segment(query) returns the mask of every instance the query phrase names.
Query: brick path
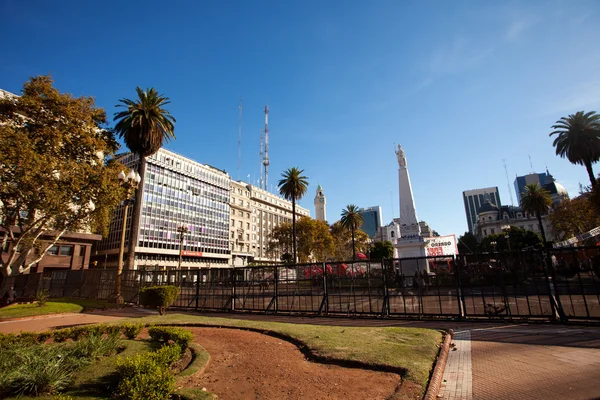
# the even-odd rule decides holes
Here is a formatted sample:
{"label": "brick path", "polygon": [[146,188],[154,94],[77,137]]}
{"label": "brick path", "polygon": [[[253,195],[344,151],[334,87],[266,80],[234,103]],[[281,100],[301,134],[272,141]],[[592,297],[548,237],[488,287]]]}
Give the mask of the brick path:
{"label": "brick path", "polygon": [[[396,326],[441,329],[453,328],[456,333],[454,340],[457,350],[450,352],[440,398],[458,400],[542,400],[585,400],[600,399],[600,329],[596,327],[566,326],[546,324],[509,324],[483,322],[419,321],[376,319],[328,318],[206,313],[206,316],[321,325],[358,326]],[[33,330],[40,331],[55,327],[86,323],[102,322],[129,317],[139,317],[148,315],[148,311],[140,309],[126,309],[84,314],[9,322],[0,322],[0,332],[13,332]]]}

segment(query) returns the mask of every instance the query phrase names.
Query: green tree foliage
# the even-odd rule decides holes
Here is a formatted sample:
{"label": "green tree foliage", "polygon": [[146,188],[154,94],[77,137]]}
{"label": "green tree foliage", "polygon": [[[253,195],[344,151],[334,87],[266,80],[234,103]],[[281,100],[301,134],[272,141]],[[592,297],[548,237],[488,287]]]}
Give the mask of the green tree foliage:
{"label": "green tree foliage", "polygon": [[307,191],[308,185],[308,177],[301,175],[305,170],[300,170],[296,167],[292,167],[282,173],[282,178],[278,183],[279,192],[283,197],[292,202],[292,235],[294,264],[298,260],[297,253],[296,217],[296,201],[301,199]]}
{"label": "green tree foliage", "polygon": [[524,190],[521,196],[521,208],[526,212],[535,215],[537,217],[542,238],[545,246],[547,242],[541,218],[541,215],[547,213],[552,205],[552,200],[549,192],[537,184],[526,184]]}
{"label": "green tree foliage", "polygon": [[[322,261],[326,259],[333,251],[333,239],[330,234],[328,225],[324,222],[315,220],[309,217],[303,216],[298,221],[296,226],[298,242],[298,259],[300,263],[309,262],[313,260]],[[269,255],[273,257],[289,254],[292,244],[292,225],[288,223],[282,223],[272,230],[269,236],[269,242],[267,248]]]}
{"label": "green tree foliage", "polygon": [[542,237],[537,233],[515,226],[511,226],[505,233],[493,234],[485,237],[479,245],[480,251],[487,252],[491,252],[495,250],[491,243],[496,241],[495,251],[500,252],[509,251],[508,238],[510,239],[510,251],[520,251],[526,248],[540,248],[543,244]]}
{"label": "green tree foliage", "polygon": [[552,224],[552,229],[556,237],[562,240],[569,238],[588,231],[600,225],[600,209],[593,204],[594,197],[590,194],[585,194],[571,200],[566,200],[557,206],[549,216],[550,221]]}
{"label": "green tree foliage", "polygon": [[[53,87],[53,81],[50,76],[39,76],[26,81],[20,97],[0,99],[0,211],[0,225],[5,231],[2,246],[6,248],[9,240],[14,244],[7,257],[1,260],[3,276],[28,270],[42,258],[50,247],[60,240],[65,231],[89,230],[106,235],[112,210],[122,198],[123,194],[118,182],[117,175],[122,166],[107,159],[119,148],[112,132],[105,126],[106,118],[104,110],[95,106],[93,98],[77,97],[61,93]],[[15,235],[15,230],[22,232]]]}
{"label": "green tree foliage", "polygon": [[370,250],[370,259],[377,260],[385,259],[389,259],[393,258],[394,253],[394,249],[393,244],[389,241],[378,242],[374,243]]}
{"label": "green tree foliage", "polygon": [[350,204],[342,212],[340,221],[342,226],[347,229],[351,230],[352,242],[352,260],[356,260],[355,234],[355,232],[363,223],[363,216],[359,213],[359,209],[356,205]]}
{"label": "green tree foliage", "polygon": [[179,293],[179,288],[176,286],[167,285],[163,286],[155,286],[142,288],[139,295],[140,305],[147,307],[158,308],[160,315],[164,314],[166,309],[175,302]]}
{"label": "green tree foliage", "polygon": [[146,164],[146,158],[156,153],[163,146],[164,142],[175,138],[174,129],[175,118],[164,107],[170,103],[168,98],[160,94],[153,88],[144,90],[136,86],[137,99],[133,100],[127,99],[121,99],[117,107],[125,108],[125,110],[115,113],[114,118],[116,122],[115,130],[124,141],[129,150],[140,158],[139,171],[142,183],[138,190],[133,210],[131,231],[131,238],[128,245],[127,268],[133,268],[135,257],[135,247],[138,241],[139,227],[142,199],[141,191],[145,176]]}
{"label": "green tree foliage", "polygon": [[553,131],[549,136],[557,135],[552,145],[556,148],[556,154],[563,158],[567,158],[571,163],[575,164],[584,165],[588,173],[592,186],[596,186],[596,179],[593,172],[592,164],[600,160],[600,115],[593,112],[588,112],[580,111],[567,117],[563,117],[552,126]]}
{"label": "green tree foliage", "polygon": [[476,238],[472,233],[467,231],[462,236],[458,237],[458,242],[457,244],[459,253],[462,254],[476,253],[479,248],[479,244]]}
{"label": "green tree foliage", "polygon": [[359,229],[356,229],[354,235],[354,249],[353,246],[351,231],[342,225],[340,220],[330,226],[330,231],[333,241],[333,252],[330,258],[334,261],[347,261],[353,259],[354,250],[359,251],[365,253],[369,245],[369,237],[366,233]]}

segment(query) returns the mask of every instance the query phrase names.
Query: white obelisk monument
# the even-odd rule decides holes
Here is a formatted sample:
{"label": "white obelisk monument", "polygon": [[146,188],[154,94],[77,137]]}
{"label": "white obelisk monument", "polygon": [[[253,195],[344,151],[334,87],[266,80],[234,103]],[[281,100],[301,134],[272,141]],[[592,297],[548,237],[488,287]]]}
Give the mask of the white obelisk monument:
{"label": "white obelisk monument", "polygon": [[[405,153],[399,144],[396,153],[399,165],[398,172],[399,185],[400,237],[395,243],[396,255],[399,258],[426,257],[426,252],[425,248],[426,243],[421,233],[413,197],[411,184],[407,166],[407,162]],[[422,271],[427,269],[428,263],[424,260],[415,260],[411,262],[402,262],[402,273],[406,276],[412,276],[417,271]]]}

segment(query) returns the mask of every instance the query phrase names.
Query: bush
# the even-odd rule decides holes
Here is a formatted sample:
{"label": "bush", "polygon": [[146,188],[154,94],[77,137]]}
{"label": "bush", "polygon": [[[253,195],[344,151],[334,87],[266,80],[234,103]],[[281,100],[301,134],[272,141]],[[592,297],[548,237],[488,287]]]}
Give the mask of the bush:
{"label": "bush", "polygon": [[117,372],[121,379],[119,383],[115,394],[117,398],[132,400],[157,400],[168,399],[170,394],[175,390],[175,377],[168,367],[159,363],[160,356],[155,356],[156,353],[143,353],[130,357],[117,360]]}
{"label": "bush", "polygon": [[121,345],[119,334],[110,334],[104,337],[95,333],[91,333],[87,337],[76,342],[70,350],[70,356],[80,359],[85,359],[91,361],[98,359],[104,356],[115,354]]}
{"label": "bush", "polygon": [[41,307],[45,305],[49,297],[48,291],[44,289],[42,290],[38,290],[36,294],[36,298],[35,299],[38,306]]}
{"label": "bush", "polygon": [[180,358],[183,353],[182,348],[177,344],[172,344],[163,346],[155,352],[150,353],[150,357],[152,357],[158,364],[162,366],[169,367]]}
{"label": "bush", "polygon": [[145,307],[158,308],[160,315],[163,315],[165,311],[177,298],[179,291],[178,287],[169,285],[164,286],[144,287],[140,292],[140,304]]}
{"label": "bush", "polygon": [[130,323],[126,323],[121,326],[123,334],[129,339],[132,340],[136,338],[140,333],[144,326],[143,324]]}
{"label": "bush", "polygon": [[53,332],[53,340],[56,342],[63,342],[67,340],[68,339],[73,338],[73,329],[71,328],[66,328],[64,329],[60,329]]}
{"label": "bush", "polygon": [[172,327],[157,326],[153,326],[148,329],[149,335],[153,341],[162,342],[167,343],[171,341],[179,345],[183,351],[185,350],[193,340],[193,334],[188,330],[182,328]]}

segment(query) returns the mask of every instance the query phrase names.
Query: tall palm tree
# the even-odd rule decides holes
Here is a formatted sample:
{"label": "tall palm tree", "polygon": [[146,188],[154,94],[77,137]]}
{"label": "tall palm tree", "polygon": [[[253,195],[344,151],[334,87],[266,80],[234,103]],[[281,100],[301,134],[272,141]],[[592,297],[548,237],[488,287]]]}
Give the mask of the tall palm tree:
{"label": "tall palm tree", "polygon": [[574,114],[572,114],[567,117],[563,117],[552,126],[553,131],[549,135],[557,135],[553,143],[556,149],[556,154],[567,159],[574,164],[584,165],[588,173],[592,186],[596,186],[596,180],[593,173],[592,164],[600,160],[600,115],[593,112],[578,111]]}
{"label": "tall palm tree", "polygon": [[175,138],[174,129],[175,118],[163,107],[171,103],[168,98],[160,94],[153,88],[144,90],[136,86],[137,99],[133,100],[127,99],[121,99],[116,107],[121,107],[126,110],[115,113],[114,117],[116,134],[123,138],[128,149],[140,158],[139,171],[141,180],[135,200],[132,216],[132,220],[126,268],[133,269],[135,257],[135,247],[138,241],[139,222],[141,210],[143,185],[145,180],[146,158],[156,153],[162,146],[164,142]]}
{"label": "tall palm tree", "polygon": [[343,227],[351,230],[352,238],[353,260],[354,261],[356,260],[355,237],[355,232],[363,223],[363,216],[359,213],[359,209],[356,205],[350,204],[342,212],[340,221]]}
{"label": "tall palm tree", "polygon": [[546,237],[541,218],[541,215],[548,212],[553,203],[549,192],[537,184],[529,184],[525,185],[524,190],[521,195],[521,200],[520,204],[523,211],[531,214],[535,214],[538,220],[539,225],[542,238],[544,243],[544,247],[546,247]]}
{"label": "tall palm tree", "polygon": [[305,170],[299,170],[296,166],[287,170],[282,173],[282,178],[278,183],[279,192],[283,197],[292,202],[292,225],[293,247],[293,251],[294,263],[297,263],[297,249],[296,226],[296,201],[301,199],[307,191],[308,185],[308,177],[301,175]]}

